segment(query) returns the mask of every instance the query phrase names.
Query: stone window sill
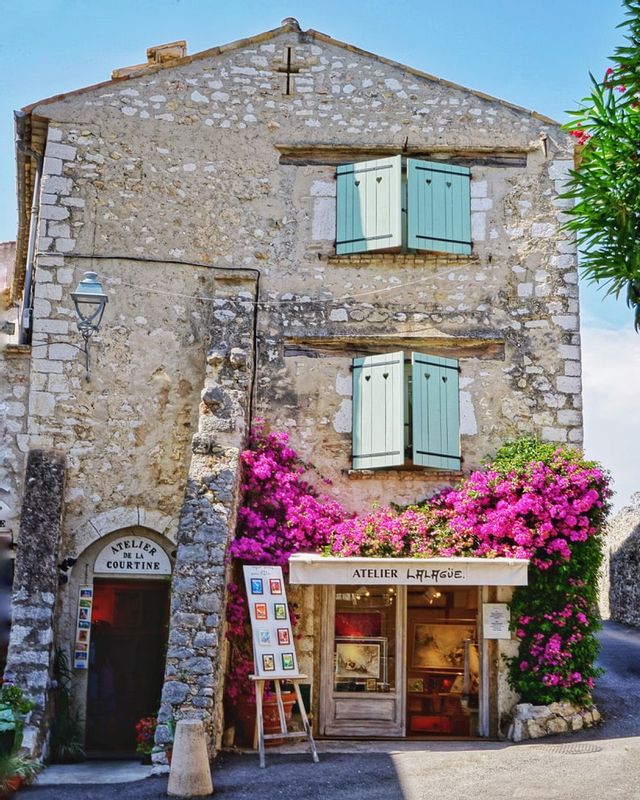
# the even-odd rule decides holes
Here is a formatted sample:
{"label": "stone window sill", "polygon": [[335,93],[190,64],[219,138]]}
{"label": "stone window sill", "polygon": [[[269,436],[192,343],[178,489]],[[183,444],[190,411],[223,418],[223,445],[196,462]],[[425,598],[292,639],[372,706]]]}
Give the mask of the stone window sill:
{"label": "stone window sill", "polygon": [[329,265],[351,265],[355,264],[382,265],[431,266],[479,263],[479,257],[475,255],[461,255],[442,253],[356,253],[345,255],[330,255],[326,257]]}

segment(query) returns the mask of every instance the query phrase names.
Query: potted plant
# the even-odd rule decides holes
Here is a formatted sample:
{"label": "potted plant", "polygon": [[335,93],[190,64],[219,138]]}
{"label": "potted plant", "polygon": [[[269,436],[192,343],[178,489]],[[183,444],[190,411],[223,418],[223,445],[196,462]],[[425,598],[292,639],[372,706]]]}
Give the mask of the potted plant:
{"label": "potted plant", "polygon": [[136,736],[136,752],[141,753],[141,762],[144,764],[151,764],[151,755],[154,750],[154,738],[157,725],[157,717],[152,715],[141,718],[135,726]]}
{"label": "potted plant", "polygon": [[0,796],[6,797],[22,785],[32,782],[43,767],[40,763],[19,752],[22,742],[25,715],[31,711],[34,705],[32,701],[26,697],[20,688],[6,683],[0,691]]}
{"label": "potted plant", "polygon": [[63,650],[58,649],[55,656],[53,676],[54,680],[54,711],[51,734],[51,751],[53,760],[57,763],[76,763],[85,759],[83,740],[82,719],[78,710],[73,708],[71,694],[71,681],[72,675],[69,667],[68,660]]}

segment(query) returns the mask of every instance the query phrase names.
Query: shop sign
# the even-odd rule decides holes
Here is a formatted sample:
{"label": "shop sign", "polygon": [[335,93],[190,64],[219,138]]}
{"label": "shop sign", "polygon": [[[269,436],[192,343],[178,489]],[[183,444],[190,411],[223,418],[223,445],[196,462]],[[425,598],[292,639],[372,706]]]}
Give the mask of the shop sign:
{"label": "shop sign", "polygon": [[528,560],[500,558],[390,558],[325,557],[313,554],[295,554],[289,558],[291,584],[351,585],[356,584],[372,585],[443,586],[471,585],[480,586],[510,586],[527,585]]}
{"label": "shop sign", "polygon": [[127,536],[115,540],[102,549],[96,559],[94,567],[94,574],[114,574],[130,576],[171,575],[170,559],[162,547],[150,539],[139,536]]}
{"label": "shop sign", "polygon": [[245,566],[243,568],[252,628],[255,672],[257,678],[300,678],[282,571],[280,566]]}
{"label": "shop sign", "polygon": [[510,624],[510,612],[507,604],[499,603],[485,603],[483,606],[483,635],[485,639],[511,639]]}

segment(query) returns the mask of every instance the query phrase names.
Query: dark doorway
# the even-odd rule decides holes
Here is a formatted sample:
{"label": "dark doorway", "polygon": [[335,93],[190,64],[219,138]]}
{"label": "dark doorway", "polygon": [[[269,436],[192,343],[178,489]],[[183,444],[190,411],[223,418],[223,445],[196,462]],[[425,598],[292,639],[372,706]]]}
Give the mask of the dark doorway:
{"label": "dark doorway", "polygon": [[163,681],[168,627],[169,581],[96,579],[94,583],[94,596],[87,696],[86,750],[124,753],[136,751],[135,725],[142,717],[157,713]]}

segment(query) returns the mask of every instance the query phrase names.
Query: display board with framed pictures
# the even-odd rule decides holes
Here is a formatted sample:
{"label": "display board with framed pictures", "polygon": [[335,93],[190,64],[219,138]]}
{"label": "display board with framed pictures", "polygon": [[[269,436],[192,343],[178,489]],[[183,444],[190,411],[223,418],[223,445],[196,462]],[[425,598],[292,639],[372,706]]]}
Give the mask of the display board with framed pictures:
{"label": "display board with framed pictures", "polygon": [[295,678],[299,676],[299,672],[281,567],[273,566],[243,566],[252,629],[255,675],[259,678]]}

